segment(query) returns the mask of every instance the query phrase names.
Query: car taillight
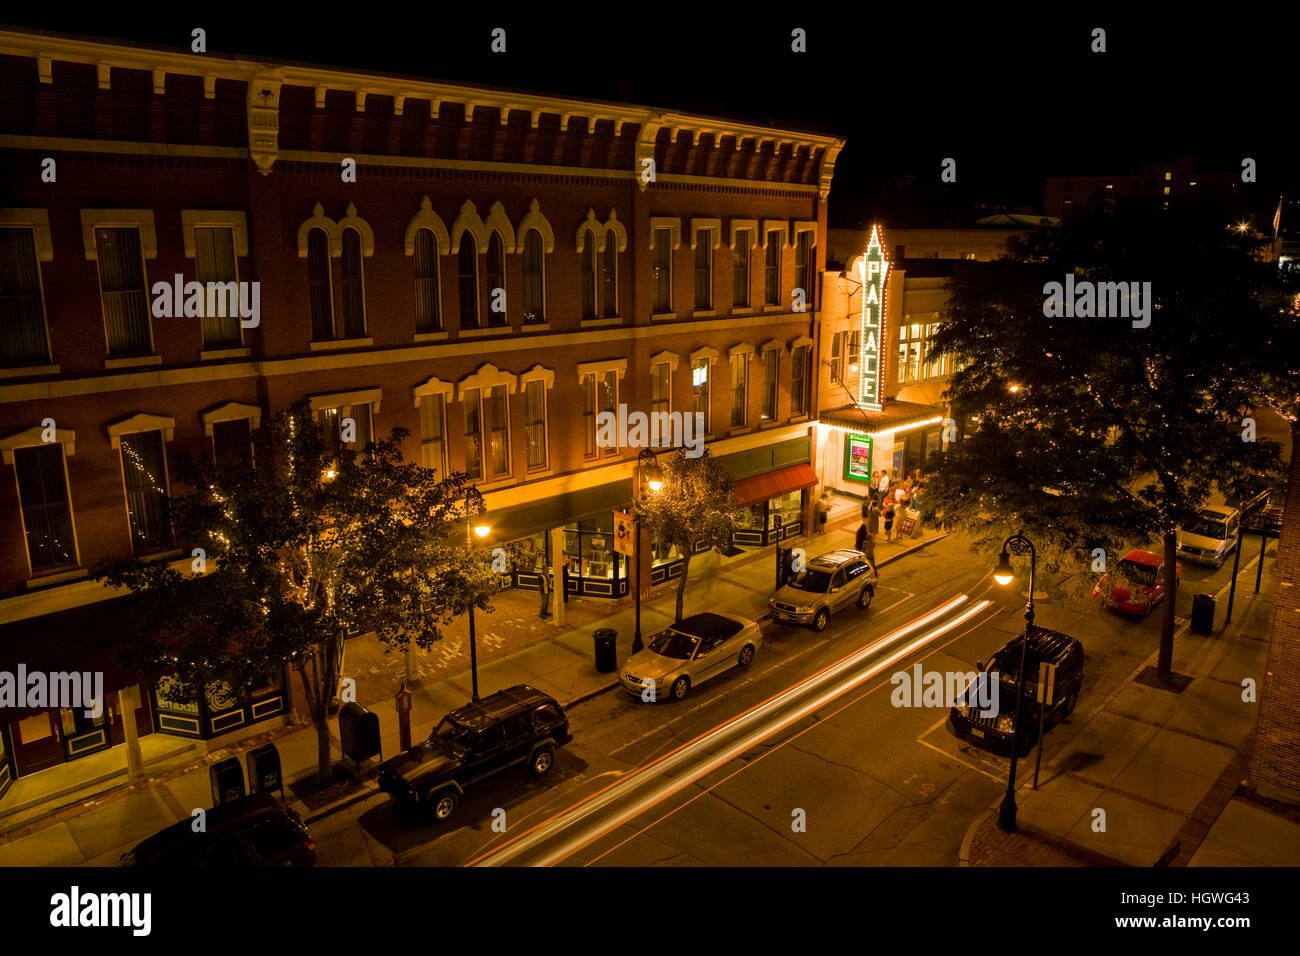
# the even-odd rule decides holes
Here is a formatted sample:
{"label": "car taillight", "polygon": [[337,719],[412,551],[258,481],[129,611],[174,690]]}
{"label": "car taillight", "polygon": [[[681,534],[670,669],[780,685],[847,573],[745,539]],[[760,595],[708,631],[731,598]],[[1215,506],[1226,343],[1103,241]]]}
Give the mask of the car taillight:
{"label": "car taillight", "polygon": [[569,730],[569,723],[568,719],[566,719],[564,729],[564,733],[568,734]]}

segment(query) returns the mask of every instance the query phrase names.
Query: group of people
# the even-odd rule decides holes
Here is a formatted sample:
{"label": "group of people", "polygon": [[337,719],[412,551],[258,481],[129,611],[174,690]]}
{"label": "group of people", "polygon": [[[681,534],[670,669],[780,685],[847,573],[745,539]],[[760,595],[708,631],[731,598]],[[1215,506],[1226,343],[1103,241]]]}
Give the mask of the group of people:
{"label": "group of people", "polygon": [[[889,468],[872,472],[868,494],[861,506],[862,521],[855,536],[855,548],[866,555],[874,570],[875,566],[874,547],[875,536],[880,533],[882,523],[886,542],[891,542],[902,539],[901,526],[906,510],[918,508],[922,490],[922,484],[919,469],[904,478]],[[814,533],[823,535],[831,506],[829,489],[824,489],[816,504]]]}

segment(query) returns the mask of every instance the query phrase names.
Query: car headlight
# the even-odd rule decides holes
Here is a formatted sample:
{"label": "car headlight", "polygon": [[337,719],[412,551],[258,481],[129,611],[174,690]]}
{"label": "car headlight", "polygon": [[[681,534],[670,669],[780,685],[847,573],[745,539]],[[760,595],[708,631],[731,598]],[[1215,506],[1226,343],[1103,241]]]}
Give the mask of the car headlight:
{"label": "car headlight", "polygon": [[1011,733],[1014,728],[1014,720],[1009,716],[998,716],[996,726],[999,731],[1007,733]]}
{"label": "car headlight", "polygon": [[797,605],[798,612],[802,613],[806,613],[812,610],[813,606],[810,602],[809,604],[803,604]]}

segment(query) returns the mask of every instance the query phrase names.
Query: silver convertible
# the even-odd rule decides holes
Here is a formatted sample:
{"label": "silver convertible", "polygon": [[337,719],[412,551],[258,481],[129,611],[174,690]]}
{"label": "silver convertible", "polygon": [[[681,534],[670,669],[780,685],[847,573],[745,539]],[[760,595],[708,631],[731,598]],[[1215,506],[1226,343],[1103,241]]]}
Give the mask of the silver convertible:
{"label": "silver convertible", "polygon": [[647,648],[626,660],[619,679],[625,690],[649,702],[667,696],[680,701],[690,689],[732,668],[748,666],[762,641],[762,631],[755,621],[733,614],[706,612],[691,616],[653,635]]}

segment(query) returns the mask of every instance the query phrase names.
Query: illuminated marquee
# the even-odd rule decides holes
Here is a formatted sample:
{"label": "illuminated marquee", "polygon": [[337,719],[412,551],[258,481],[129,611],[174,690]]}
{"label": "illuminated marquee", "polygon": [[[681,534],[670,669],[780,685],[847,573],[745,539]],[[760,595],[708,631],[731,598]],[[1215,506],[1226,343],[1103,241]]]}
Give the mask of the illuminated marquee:
{"label": "illuminated marquee", "polygon": [[859,403],[870,411],[883,411],[883,368],[881,356],[885,332],[885,286],[889,263],[885,258],[879,226],[875,225],[866,252],[859,260],[859,278],[862,284],[861,330],[860,337],[861,341]]}

